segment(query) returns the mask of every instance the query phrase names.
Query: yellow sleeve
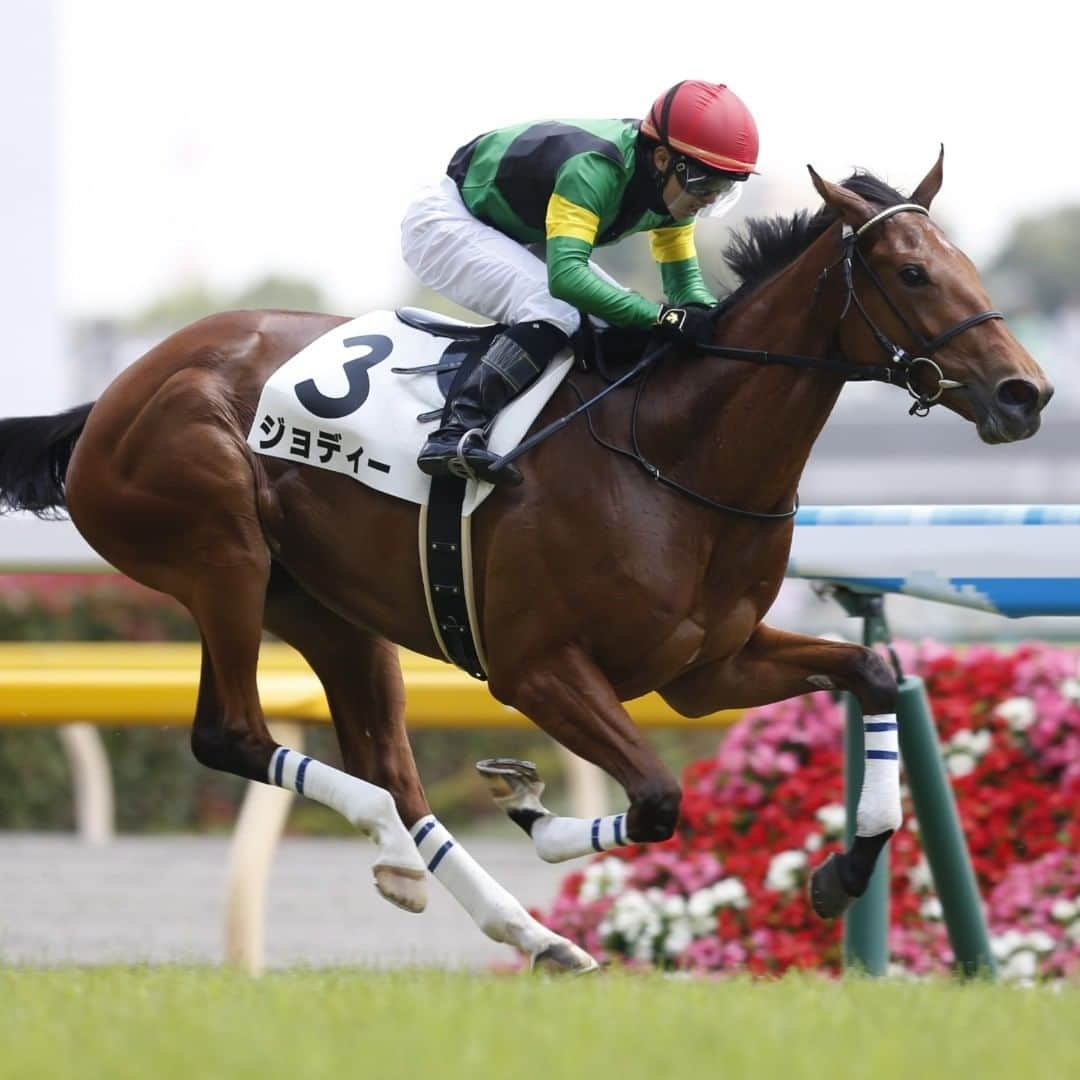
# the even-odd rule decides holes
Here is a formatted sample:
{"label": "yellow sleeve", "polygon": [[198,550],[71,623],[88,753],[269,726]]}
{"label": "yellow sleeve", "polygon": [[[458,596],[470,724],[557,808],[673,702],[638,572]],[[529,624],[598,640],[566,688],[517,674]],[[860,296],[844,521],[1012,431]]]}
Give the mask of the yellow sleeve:
{"label": "yellow sleeve", "polygon": [[560,237],[580,240],[594,247],[600,221],[599,215],[571,201],[555,192],[549,200],[546,216],[546,233],[548,240]]}
{"label": "yellow sleeve", "polygon": [[681,262],[696,257],[696,248],[694,240],[694,225],[691,223],[655,229],[650,232],[650,246],[653,257],[657,263]]}

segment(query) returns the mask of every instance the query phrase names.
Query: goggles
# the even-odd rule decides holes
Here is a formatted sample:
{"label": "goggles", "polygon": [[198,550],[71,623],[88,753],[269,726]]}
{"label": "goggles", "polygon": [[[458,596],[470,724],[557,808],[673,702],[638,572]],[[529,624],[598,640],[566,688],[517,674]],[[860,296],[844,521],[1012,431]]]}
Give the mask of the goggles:
{"label": "goggles", "polygon": [[723,196],[732,191],[738,183],[746,178],[745,176],[711,170],[700,164],[680,156],[675,160],[672,171],[677,178],[682,188],[689,194],[700,197]]}

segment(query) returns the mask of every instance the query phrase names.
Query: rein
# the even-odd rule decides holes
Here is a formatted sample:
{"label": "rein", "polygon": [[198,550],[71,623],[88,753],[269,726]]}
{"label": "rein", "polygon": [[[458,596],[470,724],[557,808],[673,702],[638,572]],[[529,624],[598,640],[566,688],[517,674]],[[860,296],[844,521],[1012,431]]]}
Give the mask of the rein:
{"label": "rein", "polygon": [[[847,382],[874,381],[902,387],[915,399],[908,414],[925,417],[947,389],[963,388],[963,383],[946,377],[932,355],[963,332],[986,321],[1005,318],[999,310],[988,310],[969,317],[927,341],[901,312],[859,248],[858,239],[873,226],[903,211],[929,216],[927,208],[911,202],[887,207],[856,229],[843,223],[841,259],[822,270],[815,293],[815,300],[835,266],[842,265],[846,292],[841,324],[853,305],[889,358],[885,363],[873,365],[857,364],[836,356],[819,357],[719,345],[695,346],[695,351],[716,357],[766,365],[778,365],[826,371],[842,375]],[[587,400],[575,385],[568,383],[582,404],[511,450],[491,466],[496,471],[564,427],[581,413],[585,413],[590,434],[599,445],[638,464],[655,480],[695,502],[712,510],[762,521],[788,520],[795,516],[800,506],[797,493],[791,510],[773,513],[752,511],[722,504],[667,477],[642,454],[637,435],[638,412],[645,385],[654,363],[667,352],[667,344],[649,350],[631,369]],[[638,374],[644,374],[637,387],[631,413],[631,450],[606,442],[596,432],[588,409],[611,391],[633,380]],[[913,355],[889,338],[870,316],[854,288],[854,270],[856,259],[868,278],[918,344],[919,355]],[[928,365],[937,378],[933,393],[923,393],[912,382],[919,365]]]}

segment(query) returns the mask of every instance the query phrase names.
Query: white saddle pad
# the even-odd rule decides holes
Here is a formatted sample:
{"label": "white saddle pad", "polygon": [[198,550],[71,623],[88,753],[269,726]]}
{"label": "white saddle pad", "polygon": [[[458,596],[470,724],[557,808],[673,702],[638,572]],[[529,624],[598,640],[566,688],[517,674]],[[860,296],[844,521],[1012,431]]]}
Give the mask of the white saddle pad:
{"label": "white saddle pad", "polygon": [[[310,344],[280,367],[263,386],[248,444],[257,453],[339,472],[381,492],[425,506],[431,480],[417,468],[415,459],[428,433],[438,425],[437,419],[421,424],[417,416],[442,408],[445,398],[435,374],[394,374],[393,368],[415,368],[439,363],[453,341],[404,325],[392,311],[374,311],[338,326]],[[489,439],[489,448],[503,455],[519,443],[574,362],[570,349],[559,355],[535,384],[499,414]],[[469,516],[493,489],[491,483],[468,481],[462,516]]]}

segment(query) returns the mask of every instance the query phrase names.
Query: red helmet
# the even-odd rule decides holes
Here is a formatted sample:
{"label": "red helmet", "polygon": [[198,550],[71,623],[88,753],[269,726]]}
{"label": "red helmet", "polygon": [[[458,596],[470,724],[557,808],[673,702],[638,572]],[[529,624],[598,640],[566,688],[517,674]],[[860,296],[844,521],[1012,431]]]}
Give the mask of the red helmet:
{"label": "red helmet", "polygon": [[641,132],[671,149],[716,170],[739,173],[756,173],[758,150],[757,127],[749,110],[739,97],[724,85],[695,80],[679,82],[659,97],[641,123]]}

